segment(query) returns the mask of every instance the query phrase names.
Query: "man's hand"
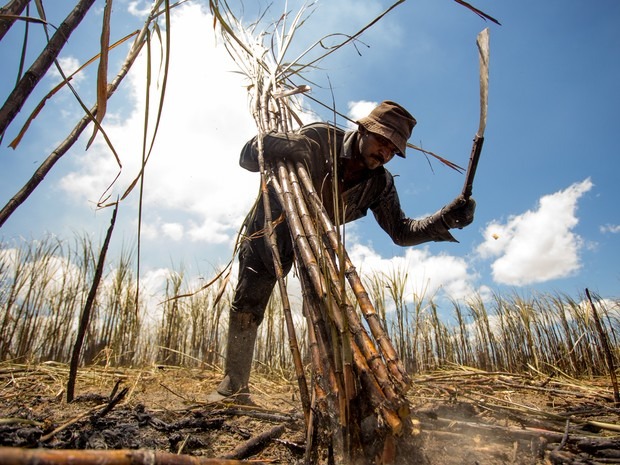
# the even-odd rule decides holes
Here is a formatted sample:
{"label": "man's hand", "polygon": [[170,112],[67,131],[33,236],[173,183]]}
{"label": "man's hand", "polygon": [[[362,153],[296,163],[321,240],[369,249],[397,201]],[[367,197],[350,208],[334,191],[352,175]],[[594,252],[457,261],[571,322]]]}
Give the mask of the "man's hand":
{"label": "man's hand", "polygon": [[466,226],[467,226],[473,222],[476,203],[473,198],[465,199],[462,195],[456,198],[449,204],[442,208],[441,215],[444,225],[450,229],[456,228],[461,229]]}
{"label": "man's hand", "polygon": [[303,135],[294,133],[269,133],[264,136],[263,141],[265,161],[274,162],[281,160],[287,160],[293,162],[301,162],[307,164],[316,150],[318,150],[318,143]]}
{"label": "man's hand", "polygon": [[[315,141],[301,134],[295,133],[280,133],[272,132],[264,135],[262,140],[264,157],[265,162],[275,165],[277,161],[290,161],[294,163],[301,162],[308,166],[313,158],[316,158],[319,150],[319,144]],[[252,172],[259,172],[258,153],[258,145],[257,136],[256,136],[247,142],[241,151],[239,162],[240,166]]]}

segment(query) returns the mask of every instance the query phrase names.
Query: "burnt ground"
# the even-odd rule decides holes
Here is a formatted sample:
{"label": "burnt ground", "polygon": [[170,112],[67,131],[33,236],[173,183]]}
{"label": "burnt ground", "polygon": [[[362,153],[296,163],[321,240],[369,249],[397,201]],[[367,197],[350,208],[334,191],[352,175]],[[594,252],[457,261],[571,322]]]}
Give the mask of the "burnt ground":
{"label": "burnt ground", "polygon": [[[0,446],[13,448],[11,452],[25,453],[22,463],[28,463],[25,449],[84,450],[140,449],[205,458],[231,458],[290,464],[303,463],[305,444],[303,420],[294,382],[288,379],[253,374],[251,381],[254,399],[260,407],[243,408],[223,405],[205,405],[204,398],[216,386],[221,374],[213,371],[173,367],[154,367],[126,370],[96,367],[80,370],[76,385],[76,399],[68,405],[65,399],[68,369],[65,365],[45,364],[32,366],[2,364],[0,370]],[[420,433],[398,439],[396,463],[443,464],[599,464],[620,463],[620,409],[613,403],[613,392],[607,379],[579,380],[555,377],[545,378],[458,368],[415,377],[409,396],[414,417],[419,421]],[[267,431],[273,436],[252,450],[242,452],[238,449]],[[8,449],[0,448],[0,464]]]}

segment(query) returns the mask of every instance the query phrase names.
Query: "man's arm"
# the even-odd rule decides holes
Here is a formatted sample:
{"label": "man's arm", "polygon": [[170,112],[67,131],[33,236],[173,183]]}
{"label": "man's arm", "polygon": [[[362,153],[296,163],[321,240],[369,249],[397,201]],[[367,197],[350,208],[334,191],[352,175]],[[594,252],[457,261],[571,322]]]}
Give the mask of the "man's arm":
{"label": "man's arm", "polygon": [[379,225],[384,229],[396,244],[402,246],[412,246],[431,241],[439,242],[443,241],[458,242],[449,231],[450,228],[466,226],[472,222],[476,202],[472,199],[466,201],[457,199],[434,214],[422,219],[407,218],[402,210],[397,192],[392,179],[388,174],[389,179],[385,189],[378,202],[371,208]]}
{"label": "man's arm", "polygon": [[[288,160],[293,162],[300,161],[309,165],[314,153],[318,150],[318,144],[311,139],[301,134],[295,133],[269,133],[264,135],[262,140],[263,144],[264,160],[267,162],[274,162],[278,160]],[[259,172],[258,155],[258,145],[257,136],[256,136],[246,143],[241,152],[239,162],[240,166],[250,171],[255,172]]]}

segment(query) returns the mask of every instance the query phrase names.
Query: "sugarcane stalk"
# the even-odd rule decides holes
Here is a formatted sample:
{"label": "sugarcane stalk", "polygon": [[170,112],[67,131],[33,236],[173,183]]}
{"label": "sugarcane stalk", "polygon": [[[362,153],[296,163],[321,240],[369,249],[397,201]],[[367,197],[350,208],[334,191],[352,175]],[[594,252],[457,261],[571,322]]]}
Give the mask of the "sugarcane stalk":
{"label": "sugarcane stalk", "polygon": [[[306,425],[309,420],[310,398],[296,335],[295,327],[291,312],[290,304],[285,282],[272,219],[270,202],[266,178],[266,174],[263,153],[263,140],[261,136],[264,131],[260,124],[261,121],[266,122],[261,116],[266,112],[260,111],[258,98],[256,98],[254,112],[255,120],[259,128],[258,147],[258,154],[259,168],[261,175],[261,190],[265,216],[265,225],[267,232],[268,241],[272,255],[274,270],[278,284],[281,298],[283,312],[285,317],[290,348],[295,368]],[[263,90],[263,95],[267,95],[269,91]]]}
{"label": "sugarcane stalk", "polygon": [[[381,357],[376,350],[372,341],[364,330],[354,309],[346,300],[346,295],[342,290],[342,286],[339,282],[335,264],[329,254],[324,254],[324,269],[331,282],[336,305],[331,306],[330,317],[341,339],[349,342],[348,346],[352,352],[352,358],[356,368],[363,379],[363,384],[369,389],[371,404],[380,412],[393,434],[400,434],[402,430],[402,422],[399,416],[408,417],[408,408],[402,408],[406,403],[398,395],[393,388],[385,366]],[[309,248],[309,243],[318,248],[318,240],[308,241],[305,236],[306,233],[313,237],[317,238],[316,229],[311,221],[294,172],[288,172],[281,162],[279,168],[281,187],[278,183],[278,188],[287,200],[286,207],[287,217],[292,230],[297,231],[294,235],[298,247]],[[355,394],[353,377],[351,372],[344,365],[341,371],[347,402],[347,406]],[[350,342],[348,328],[343,324],[347,319],[346,314],[352,322],[354,336],[361,341],[360,345],[366,349],[363,353],[354,340]],[[309,257],[312,251],[318,255],[322,252],[320,248],[311,251],[305,250],[304,257]],[[388,406],[395,404],[399,409],[399,413]],[[351,384],[347,390],[347,375]],[[302,231],[300,216],[304,218]],[[346,313],[341,311],[341,307],[347,307]],[[296,203],[292,204],[291,197],[295,197]],[[316,264],[316,259],[312,256],[312,264]],[[306,271],[310,268],[305,266]],[[331,302],[327,301],[326,306]]]}
{"label": "sugarcane stalk", "polygon": [[79,25],[96,0],[81,0],[77,4],[65,19],[50,39],[44,50],[37,58],[23,76],[19,80],[6,100],[0,109],[0,134],[3,134],[6,129],[22,108],[28,98],[40,81],[57,58],[73,32]]}
{"label": "sugarcane stalk", "polygon": [[341,389],[333,366],[333,359],[329,356],[331,351],[325,344],[325,338],[317,336],[317,334],[324,334],[323,323],[320,318],[311,297],[306,294],[304,303],[306,316],[308,323],[309,338],[313,346],[312,363],[314,370],[315,385],[318,386],[319,391],[318,400],[322,402],[328,402],[329,398],[333,399],[339,395]]}
{"label": "sugarcane stalk", "polygon": [[[315,351],[313,361],[314,372],[319,381],[328,381],[323,389],[331,394],[327,397],[327,405],[333,407],[321,412],[328,419],[332,433],[332,444],[335,455],[341,458],[347,456],[350,450],[349,425],[349,399],[347,395],[347,389],[342,388],[343,383],[342,364],[339,364],[340,344],[337,337],[330,336],[331,325],[327,323],[320,309],[324,305],[328,305],[323,278],[309,244],[296,209],[296,203],[292,196],[288,182],[288,173],[283,164],[279,162],[278,166],[282,188],[276,178],[272,180],[274,186],[280,197],[287,214],[287,218],[295,244],[298,262],[304,266],[299,270],[304,296],[304,308],[308,321],[309,333],[314,343]],[[334,416],[335,411],[338,415]]]}
{"label": "sugarcane stalk", "polygon": [[[286,190],[287,186],[281,187],[277,179],[272,179],[272,183],[275,189],[279,194],[286,209],[287,219],[292,230],[297,230],[297,235],[293,234],[295,241],[295,250],[298,262],[301,266],[299,272],[304,300],[313,326],[318,335],[317,340],[319,346],[323,367],[328,367],[329,380],[338,379],[335,358],[330,358],[330,354],[334,354],[335,350],[328,350],[327,342],[334,339],[329,337],[328,327],[321,311],[321,303],[325,303],[327,298],[325,291],[324,277],[319,271],[317,275],[318,282],[313,282],[310,270],[316,266],[316,261],[310,249],[304,233],[299,224],[299,217],[290,201],[290,191]],[[331,381],[330,386],[330,392],[340,392],[341,387]],[[286,196],[289,201],[284,201]]]}
{"label": "sugarcane stalk", "polygon": [[26,7],[30,0],[11,0],[4,6],[0,8],[0,17],[2,18],[0,21],[0,40],[1,42],[6,33],[14,23],[21,14]]}
{"label": "sugarcane stalk", "polygon": [[[410,379],[386,331],[383,327],[381,320],[374,307],[345,249],[342,250],[343,266],[347,279],[358,301],[362,312],[374,338],[381,348],[391,374],[405,389],[410,383]],[[320,222],[333,249],[338,250],[339,244],[336,230],[323,205],[317,193],[305,167],[300,163],[296,163],[297,172],[309,200],[309,203]]]}
{"label": "sugarcane stalk", "polygon": [[222,457],[226,459],[244,459],[262,450],[270,443],[272,439],[279,437],[285,431],[285,425],[280,424],[258,435],[251,438],[238,446],[231,452]]}
{"label": "sugarcane stalk", "polygon": [[[393,434],[398,435],[402,433],[403,425],[401,417],[405,418],[408,414],[408,410],[402,407],[403,402],[396,394],[390,385],[389,378],[384,378],[384,386],[380,385],[368,363],[366,358],[356,343],[352,341],[351,346],[354,365],[362,383],[362,391],[369,401],[373,408],[379,412]],[[398,411],[390,407],[394,404],[390,401],[399,401]],[[391,400],[386,397],[384,390],[390,393]],[[313,323],[317,326],[316,319]]]}
{"label": "sugarcane stalk", "polygon": [[[364,358],[369,362],[382,388],[387,390],[389,400],[397,400],[398,396],[393,389],[386,368],[380,355],[377,351],[372,341],[364,329],[358,316],[353,307],[348,301],[344,288],[341,284],[334,260],[329,254],[322,253],[323,257],[321,262],[326,273],[329,277],[334,290],[332,294],[338,304],[338,311],[334,311],[332,316],[337,327],[342,334],[351,332],[363,351]],[[290,175],[293,195],[297,201],[297,207],[307,235],[313,238],[310,242],[315,254],[320,255],[322,250],[318,241],[318,236],[301,193],[296,175],[291,170]],[[345,308],[345,313],[340,313],[341,308]]]}
{"label": "sugarcane stalk", "polygon": [[612,349],[611,349],[607,333],[605,331],[600,320],[598,313],[594,304],[589,290],[586,287],[585,292],[591,308],[594,319],[595,325],[607,364],[611,379],[614,396],[614,402],[616,406],[620,406],[620,395],[616,373]]}
{"label": "sugarcane stalk", "polygon": [[[383,418],[393,434],[399,435],[402,431],[403,425],[400,417],[406,417],[408,410],[403,408],[403,399],[399,398],[390,384],[389,378],[387,376],[383,378],[384,382],[381,386],[368,364],[366,357],[355,342],[351,341],[352,356],[355,368],[359,375],[362,386],[362,391],[367,398],[373,408],[377,410]],[[397,402],[398,411],[390,407]],[[390,396],[389,400],[385,395],[384,391],[388,392]],[[315,319],[314,326],[318,324]],[[379,361],[381,364],[381,359],[374,359]]]}
{"label": "sugarcane stalk", "polygon": [[[365,358],[371,367],[381,387],[386,391],[386,395],[390,400],[402,402],[395,393],[383,360],[372,340],[364,329],[359,318],[352,305],[348,301],[344,287],[340,278],[334,258],[324,252],[318,240],[318,234],[306,205],[296,174],[291,169],[289,173],[291,180],[290,184],[293,191],[293,195],[297,201],[297,206],[307,236],[314,239],[309,241],[316,255],[322,255],[321,262],[330,277],[330,282],[335,288],[333,295],[336,299],[339,307],[345,309],[345,315],[334,315],[335,321],[342,333],[349,331],[353,334],[357,343],[362,349]],[[406,386],[398,386],[404,390]]]}
{"label": "sugarcane stalk", "polygon": [[277,192],[281,192],[282,205],[287,213],[287,219],[288,225],[291,235],[310,278],[315,291],[319,299],[324,299],[326,295],[321,271],[308,243],[299,217],[296,213],[295,202],[288,186],[288,174],[286,169],[282,162],[279,162],[277,167],[279,176],[279,182],[275,179],[271,180]]}
{"label": "sugarcane stalk", "polygon": [[299,275],[304,295],[304,308],[308,322],[308,330],[316,344],[317,355],[316,360],[317,365],[313,365],[315,373],[320,373],[325,385],[327,409],[321,409],[320,415],[327,418],[329,423],[327,430],[331,431],[331,440],[335,455],[339,458],[335,463],[349,463],[343,459],[347,454],[347,450],[344,445],[345,441],[347,422],[346,412],[342,408],[342,390],[341,382],[334,369],[334,360],[333,347],[328,342],[326,323],[318,310],[319,306],[311,287],[307,273],[301,267]]}
{"label": "sugarcane stalk", "polygon": [[[247,461],[200,457],[149,450],[72,450],[28,449],[9,447],[0,447],[0,463],[7,465],[64,465],[68,464],[93,465],[149,465],[153,464],[162,465],[240,465],[247,464]],[[252,461],[253,465],[266,465],[267,462],[259,461]]]}
{"label": "sugarcane stalk", "polygon": [[110,225],[107,231],[105,239],[101,249],[97,263],[94,277],[83,309],[81,313],[80,320],[72,353],[69,376],[67,384],[67,402],[72,402],[74,397],[74,392],[81,351],[85,335],[88,329],[89,322],[91,317],[92,308],[95,301],[98,287],[102,277],[107,253],[112,234],[114,230],[118,208],[117,204],[113,211]]}
{"label": "sugarcane stalk", "polygon": [[[296,203],[292,196],[288,180],[288,173],[283,163],[279,161],[278,166],[279,181],[275,178],[270,180],[280,198],[287,215],[287,220],[295,245],[295,250],[298,255],[298,261],[304,265],[299,274],[309,278],[313,292],[312,297],[319,302],[311,307],[320,308],[322,303],[329,308],[329,299],[326,299],[325,288],[323,281],[323,276],[308,242],[296,209]],[[311,312],[314,317],[313,323],[319,335],[318,339],[324,349],[320,352],[326,357],[331,354],[330,363],[333,369],[335,379],[339,381],[340,386],[344,379],[342,364],[339,356],[341,343],[341,339],[337,334],[333,334],[333,327],[326,322],[324,318],[318,318],[317,312]],[[348,406],[349,400],[346,396],[347,389],[342,390],[339,385],[337,394],[338,408],[341,427],[346,428],[348,424]],[[330,346],[332,350],[328,353],[326,348]],[[339,395],[340,392],[344,392],[345,396]],[[305,290],[310,294],[309,289]],[[309,299],[310,295],[305,296]]]}
{"label": "sugarcane stalk", "polygon": [[373,406],[378,409],[382,417],[386,422],[389,427],[391,432],[396,435],[400,435],[403,430],[403,423],[397,413],[388,406],[380,386],[378,385],[374,376],[372,376],[364,358],[359,350],[354,350],[353,354],[356,365],[359,371],[363,391],[368,395]]}
{"label": "sugarcane stalk", "polygon": [[[319,266],[312,247],[307,237],[301,220],[297,210],[297,205],[300,199],[295,199],[291,191],[289,180],[289,174],[283,163],[279,161],[278,166],[279,179],[273,179],[272,182],[277,192],[279,192],[282,204],[285,210],[290,231],[293,239],[299,262],[303,264],[304,270],[308,275],[313,286],[314,294],[320,303],[327,304],[326,299],[330,298],[326,293],[325,278]],[[338,359],[334,358],[335,371],[339,373],[338,366]],[[329,339],[335,341],[334,336]],[[329,310],[329,305],[324,306]]]}
{"label": "sugarcane stalk", "polygon": [[388,334],[383,327],[381,320],[379,316],[374,308],[357,272],[347,256],[345,264],[346,268],[345,273],[356,296],[361,310],[375,339],[380,346],[391,374],[394,378],[400,382],[404,390],[410,385],[410,379],[404,368],[400,359],[392,344]]}
{"label": "sugarcane stalk", "polygon": [[[333,321],[341,334],[347,334],[350,332],[355,338],[350,344],[352,350],[356,350],[361,351],[363,359],[368,363],[365,369],[369,366],[379,385],[386,398],[390,401],[398,405],[403,404],[403,399],[397,394],[391,381],[386,367],[381,356],[377,351],[376,347],[368,334],[364,329],[359,318],[354,308],[346,298],[346,294],[342,291],[333,259],[326,255],[324,262],[326,272],[329,274],[334,291],[332,294],[336,301],[337,307],[332,309],[332,313]],[[345,328],[345,321],[348,323]],[[355,367],[359,364],[354,363]],[[346,310],[342,312],[343,307]]]}
{"label": "sugarcane stalk", "polygon": [[[349,343],[352,352],[353,364],[362,381],[364,395],[368,396],[372,407],[379,411],[394,434],[399,434],[402,430],[402,422],[397,417],[404,419],[408,417],[409,411],[406,400],[397,393],[390,379],[386,368],[381,357],[374,349],[374,345],[357,318],[356,324],[351,326],[351,332],[355,339]],[[357,316],[351,304],[346,304],[349,314]],[[342,316],[339,315],[333,320],[337,327],[342,322]],[[361,344],[357,341],[361,339]]]}
{"label": "sugarcane stalk", "polygon": [[[389,370],[392,376],[400,385],[400,389],[404,390],[408,389],[409,379],[392,345],[390,340],[372,306],[357,274],[344,250],[344,257],[345,273],[357,298],[363,313],[368,323],[374,338],[379,344],[388,364]],[[323,221],[323,225],[331,244],[334,249],[338,247],[335,229],[331,223],[326,213],[322,210],[320,217]],[[320,203],[314,206],[322,207]],[[370,317],[374,314],[374,318]]]}
{"label": "sugarcane stalk", "polygon": [[[71,132],[52,152],[39,166],[27,182],[7,203],[0,211],[0,228],[17,208],[22,205],[38,186],[55,165],[69,150],[75,143],[88,125],[93,120],[92,116],[97,114],[97,105],[95,104],[85,116],[79,121]],[[141,50],[146,42],[148,35],[149,26],[157,15],[157,11],[151,11],[148,17],[128,53],[117,75],[112,82],[108,83],[108,100],[114,94],[138,57]]]}
{"label": "sugarcane stalk", "polygon": [[[283,195],[283,200],[293,238],[306,272],[309,274],[320,302],[324,302],[326,310],[330,311],[334,307],[330,303],[329,299],[325,300],[326,295],[324,282],[325,278],[317,262],[315,255],[320,256],[320,250],[313,249],[318,243],[315,239],[312,246],[307,238],[298,210],[302,199],[291,191],[290,180],[292,176],[282,162],[278,162],[279,179]],[[344,328],[343,320],[335,328],[330,324],[333,352],[339,356],[334,357],[335,372],[341,374],[346,396],[341,397],[341,409],[344,414],[344,419],[348,418],[347,412],[350,399],[355,395],[355,390],[350,369],[352,363],[346,363],[344,353],[349,344],[348,332]],[[308,222],[306,217],[306,226],[314,237],[315,228]]]}
{"label": "sugarcane stalk", "polygon": [[318,430],[316,426],[317,415],[314,414],[318,409],[317,405],[318,401],[319,391],[324,397],[324,393],[319,386],[315,384],[312,393],[310,415],[306,431],[306,445],[304,457],[306,463],[318,463],[318,448],[314,446]]}

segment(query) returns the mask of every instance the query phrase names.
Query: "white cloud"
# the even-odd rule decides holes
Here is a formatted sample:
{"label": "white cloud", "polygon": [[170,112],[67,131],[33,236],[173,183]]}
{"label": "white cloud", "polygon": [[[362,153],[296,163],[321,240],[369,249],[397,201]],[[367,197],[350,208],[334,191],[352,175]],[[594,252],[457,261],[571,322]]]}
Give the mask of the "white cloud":
{"label": "white cloud", "polygon": [[[362,100],[361,101],[351,102],[348,103],[349,115],[354,121],[366,116],[378,105],[378,102],[374,102]],[[353,123],[349,123],[349,127],[354,128],[357,126]]]}
{"label": "white cloud", "polygon": [[218,222],[213,222],[207,219],[201,224],[192,224],[188,231],[188,236],[195,241],[204,241],[217,244],[227,243],[234,239],[234,235],[231,235],[231,227],[239,229],[241,225],[241,220],[237,221],[232,224],[229,223],[225,224]]}
{"label": "white cloud", "polygon": [[166,223],[162,225],[162,230],[165,235],[173,240],[177,241],[182,239],[184,234],[184,228],[182,224],[178,223]]}
{"label": "white cloud", "polygon": [[[16,248],[0,249],[0,267],[6,275],[16,280],[15,284],[17,292],[16,297],[20,299],[30,299],[34,301],[44,295],[57,296],[62,289],[83,288],[79,284],[83,277],[80,268],[64,255],[61,244],[57,242],[51,237],[42,241],[36,241],[28,246],[22,243]],[[41,294],[35,296],[36,292]]]}
{"label": "white cloud", "polygon": [[130,14],[141,18],[149,14],[152,8],[153,2],[146,0],[131,0],[128,5],[127,10]]}
{"label": "white cloud", "polygon": [[[144,211],[156,214],[157,220],[145,216],[143,221],[149,238],[164,235],[179,241],[183,239],[219,243],[232,239],[258,191],[259,176],[238,167],[238,156],[243,145],[256,131],[250,114],[245,83],[223,46],[216,47],[211,16],[198,5],[185,5],[174,9],[172,15],[170,68],[162,118],[154,148],[145,171]],[[110,114],[104,122],[104,127],[115,147],[123,165],[120,176],[110,194],[112,199],[123,193],[139,172],[142,149],[146,87],[145,67],[146,57],[142,56],[135,64],[125,84],[133,108],[126,117]],[[113,157],[100,135],[92,148],[80,157],[76,168],[62,179],[61,186],[66,192],[83,202],[97,201],[120,171]],[[149,124],[151,131],[155,123],[158,100],[149,103],[153,112]],[[158,64],[153,65],[153,79],[160,79]],[[151,86],[151,93],[156,94],[160,89],[160,82]],[[137,186],[132,193],[134,203],[138,192]],[[166,217],[175,214],[174,222]],[[179,220],[181,213],[186,218]]]}
{"label": "white cloud", "polygon": [[[159,226],[155,223],[149,223],[143,222],[141,228],[141,238],[146,240],[151,239],[156,239],[160,236]],[[137,232],[137,221],[136,219],[133,230]]]}
{"label": "white cloud", "polygon": [[145,309],[145,317],[147,326],[161,320],[163,310],[162,303],[164,297],[166,297],[165,292],[167,287],[167,283],[173,276],[176,273],[166,268],[149,269],[140,277],[141,303]]}
{"label": "white cloud", "polygon": [[577,200],[594,186],[589,178],[581,182],[573,184],[566,189],[540,198],[538,210],[531,210],[516,216],[510,217],[506,223],[494,222],[488,225],[484,232],[485,241],[476,249],[482,258],[499,257],[492,263],[492,272],[494,280],[499,283],[511,285],[526,285],[569,276],[581,267],[579,252],[583,245],[582,239],[572,231],[579,221],[576,216]]}
{"label": "white cloud", "polygon": [[464,299],[472,296],[477,292],[474,288],[473,283],[478,276],[468,269],[468,264],[464,259],[446,254],[432,255],[427,247],[407,249],[404,256],[399,256],[386,258],[382,257],[370,247],[359,244],[349,244],[348,248],[351,259],[363,276],[371,276],[376,273],[387,277],[402,276],[407,276],[405,298],[409,302],[415,298],[433,298],[439,294],[452,299]]}
{"label": "white cloud", "polygon": [[[65,76],[68,77],[80,67],[81,65],[80,61],[76,58],[72,56],[68,56],[64,57],[59,57],[58,62]],[[49,68],[48,76],[55,81],[53,84],[54,86],[61,82],[63,78],[55,65]],[[85,78],[84,70],[74,76],[70,81],[72,86],[77,87]]]}
{"label": "white cloud", "polygon": [[600,227],[601,234],[602,233],[607,233],[616,234],[620,233],[620,225],[607,224],[605,225]]}

